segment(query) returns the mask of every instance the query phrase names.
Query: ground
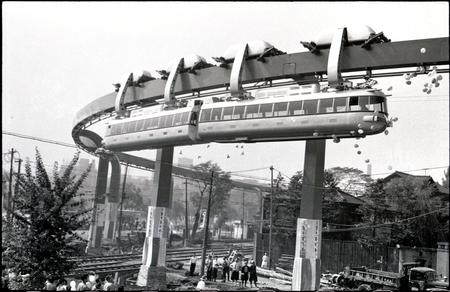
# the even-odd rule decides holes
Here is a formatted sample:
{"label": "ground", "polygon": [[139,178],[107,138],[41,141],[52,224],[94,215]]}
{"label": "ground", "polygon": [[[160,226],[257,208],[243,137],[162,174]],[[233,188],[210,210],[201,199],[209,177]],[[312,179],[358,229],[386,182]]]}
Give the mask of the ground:
{"label": "ground", "polygon": [[[268,289],[290,291],[292,286],[283,284],[277,283],[264,277],[258,276],[258,288],[250,288],[249,282],[247,282],[247,288],[240,288],[238,283],[228,282],[224,282],[220,279],[215,282],[206,281],[206,288],[213,290],[232,290],[253,291],[257,291],[261,289]],[[167,278],[168,288],[172,288],[175,290],[195,290],[196,285],[199,280],[200,276],[188,277],[185,276],[185,272],[189,270],[189,263],[185,261],[182,270],[176,270],[169,268],[167,270]]]}

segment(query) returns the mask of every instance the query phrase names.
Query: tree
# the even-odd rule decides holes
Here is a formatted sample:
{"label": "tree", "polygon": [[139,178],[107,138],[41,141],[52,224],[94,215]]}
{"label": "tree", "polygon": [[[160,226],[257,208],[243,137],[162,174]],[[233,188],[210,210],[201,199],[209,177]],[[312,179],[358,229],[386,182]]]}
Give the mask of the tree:
{"label": "tree", "polygon": [[436,190],[432,182],[418,178],[414,178],[407,177],[393,179],[387,183],[379,180],[369,186],[368,190],[366,203],[359,210],[362,215],[363,223],[369,226],[380,224],[386,224],[375,228],[371,228],[365,231],[361,231],[360,241],[367,245],[377,244],[392,245],[398,244],[408,246],[435,247],[438,241],[446,241],[448,238],[448,217],[444,211],[438,212],[443,207],[441,199],[434,195]]}
{"label": "tree", "polygon": [[[380,178],[367,186],[367,190],[365,203],[358,208],[358,212],[361,214],[363,222],[370,225],[374,225],[393,220],[393,214],[389,204],[386,191],[384,187],[384,183]],[[390,232],[386,232],[386,228],[373,228],[357,232],[359,233],[358,241],[365,246],[371,246],[375,244],[389,244],[390,240]]]}
{"label": "tree", "polygon": [[218,215],[219,217],[224,217],[226,213],[225,208],[226,204],[227,204],[232,186],[229,174],[222,171],[220,167],[215,163],[208,161],[194,166],[194,169],[197,173],[197,180],[199,188],[199,194],[192,198],[196,211],[194,217],[194,223],[192,229],[191,238],[194,238],[198,228],[200,216],[200,212],[203,203],[203,199],[205,196],[205,192],[209,190],[211,176],[211,172],[214,171],[214,176],[211,203],[211,216]]}
{"label": "tree", "polygon": [[141,193],[141,189],[133,184],[131,183],[127,183],[125,187],[124,201],[123,208],[127,210],[133,210],[144,211],[146,210],[146,206],[144,205],[143,200]]}
{"label": "tree", "polygon": [[71,173],[79,158],[79,151],[75,154],[72,160],[61,176],[58,172],[58,165],[55,161],[52,178],[47,174],[39,151],[36,148],[36,164],[34,175],[28,160],[25,164],[25,174],[19,178],[18,192],[14,198],[15,209],[12,215],[12,219],[2,225],[3,229],[2,244],[3,248],[2,255],[6,268],[10,268],[17,274],[30,274],[30,281],[26,283],[12,282],[10,288],[15,289],[39,289],[43,287],[47,275],[62,276],[71,271],[75,266],[75,262],[68,260],[72,256],[77,255],[77,241],[86,241],[77,235],[76,230],[89,222],[89,214],[91,210],[85,208],[84,194],[78,192],[89,171],[90,167],[77,178]]}
{"label": "tree", "polygon": [[327,170],[328,173],[332,174],[336,182],[336,186],[340,188],[343,191],[356,196],[363,194],[365,191],[365,186],[374,181],[372,179],[369,175],[364,174],[364,172],[356,168],[348,167],[334,167]]}
{"label": "tree", "polygon": [[[341,190],[339,186],[343,184],[341,180],[346,180],[344,185],[348,185],[347,173],[356,173],[360,176],[359,170],[343,167],[345,168],[335,168],[324,170],[324,181],[322,189],[323,200],[322,207],[322,219],[325,224],[338,225],[344,224],[349,225],[355,223],[355,216],[348,216],[353,213],[354,206],[341,201]],[[289,182],[287,193],[289,197],[299,199],[302,197],[303,172],[299,171],[292,176]],[[324,236],[328,238],[347,240],[351,239],[351,233],[331,233]],[[294,212],[285,212],[297,217],[299,215]]]}
{"label": "tree", "polygon": [[[438,197],[434,196],[436,190],[432,182],[418,178],[396,178],[387,183],[385,187],[387,196],[390,204],[396,209],[396,221],[402,221],[401,223],[392,225],[392,243],[398,243],[403,245],[416,246],[435,247],[438,241],[448,239],[448,230],[442,229],[445,225],[440,221],[441,214],[434,212],[442,207],[442,202]],[[425,217],[421,215],[431,213]]]}

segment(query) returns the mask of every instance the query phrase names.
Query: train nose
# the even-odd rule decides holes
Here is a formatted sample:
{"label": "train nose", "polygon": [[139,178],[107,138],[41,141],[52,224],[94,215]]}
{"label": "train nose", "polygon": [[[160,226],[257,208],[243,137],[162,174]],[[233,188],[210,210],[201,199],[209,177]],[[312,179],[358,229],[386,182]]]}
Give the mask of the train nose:
{"label": "train nose", "polygon": [[373,113],[375,114],[367,115],[363,116],[363,122],[360,128],[364,129],[365,131],[369,131],[373,133],[378,133],[384,130],[387,126],[387,121],[386,117],[382,114],[381,114]]}

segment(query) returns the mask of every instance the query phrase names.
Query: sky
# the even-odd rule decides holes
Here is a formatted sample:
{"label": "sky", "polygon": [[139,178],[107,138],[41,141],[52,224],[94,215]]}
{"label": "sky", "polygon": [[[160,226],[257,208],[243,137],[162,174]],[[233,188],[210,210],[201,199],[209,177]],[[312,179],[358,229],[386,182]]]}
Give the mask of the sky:
{"label": "sky", "polygon": [[[195,53],[212,62],[210,57],[220,56],[233,44],[263,39],[288,53],[306,51],[298,42],[313,40],[322,31],[359,24],[367,25],[377,32],[382,32],[394,42],[398,41],[444,37],[449,37],[449,2],[276,2],[12,2],[2,2],[2,49],[2,130],[74,144],[71,132],[76,112],[90,102],[113,91],[112,83],[120,82],[124,75],[136,70],[147,70],[156,76],[155,70],[164,69],[173,58]],[[402,77],[379,78],[377,87],[382,89],[393,88],[388,99],[390,116],[399,118],[387,135],[382,134],[368,137],[362,140],[346,139],[337,144],[327,140],[325,167],[353,167],[366,171],[366,159],[370,160],[375,177],[384,176],[395,170],[402,171],[421,170],[409,172],[418,175],[430,175],[440,183],[449,160],[449,102],[448,73],[444,73],[440,86],[428,94],[422,92],[423,85],[430,77],[421,75],[413,79],[411,85],[407,85]],[[175,147],[174,163],[181,157],[193,158],[195,164],[211,160],[218,163],[222,169],[230,172],[263,168],[257,171],[238,172],[242,176],[270,179],[270,165],[288,177],[303,168],[305,141],[249,144],[238,150],[234,144],[218,144]],[[21,158],[34,157],[34,150],[37,146],[46,163],[71,159],[75,149],[10,136],[2,134],[2,152],[6,153],[12,148],[18,150]],[[131,153],[154,160],[156,151],[148,150]],[[103,137],[104,123],[93,128]],[[134,170],[130,174],[149,175],[141,171]],[[95,157],[83,152],[81,157],[95,159]],[[356,142],[363,154],[356,154]],[[8,162],[3,158],[3,167],[8,169]]]}

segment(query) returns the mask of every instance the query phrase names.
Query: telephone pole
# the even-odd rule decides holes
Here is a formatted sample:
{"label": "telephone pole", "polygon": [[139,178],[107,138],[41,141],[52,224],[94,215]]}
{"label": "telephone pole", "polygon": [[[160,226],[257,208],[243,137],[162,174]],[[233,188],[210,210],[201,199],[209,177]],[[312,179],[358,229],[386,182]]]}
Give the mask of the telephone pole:
{"label": "telephone pole", "polygon": [[11,214],[12,210],[11,211],[12,205],[12,184],[13,172],[14,154],[16,151],[15,152],[14,148],[11,148],[10,166],[9,181],[8,197],[7,208],[8,208],[7,212],[7,216],[8,220],[11,218]]}
{"label": "telephone pole", "polygon": [[212,193],[213,185],[214,171],[212,171],[211,174],[210,185],[210,189],[207,208],[204,236],[202,254],[202,260],[201,265],[200,276],[203,276],[204,272],[205,262],[207,244],[208,237],[208,233],[210,210]]}
{"label": "telephone pole", "polygon": [[[16,181],[14,193],[14,196],[16,196],[19,190],[19,182],[21,174],[21,164],[23,160],[20,158],[15,161],[18,163],[18,169],[16,177]],[[15,206],[14,201],[12,201],[12,212],[14,212]]]}
{"label": "telephone pole", "polygon": [[245,192],[243,192],[242,195],[242,212],[241,229],[241,251],[243,247],[244,230],[244,221],[245,217],[244,213],[245,197]]}
{"label": "telephone pole", "polygon": [[270,222],[269,229],[269,246],[268,250],[269,264],[269,268],[271,268],[272,264],[271,252],[272,250],[272,237],[273,213],[273,197],[274,193],[273,186],[273,166],[270,167],[271,173],[271,192],[270,205],[269,224]]}
{"label": "telephone pole", "polygon": [[188,246],[187,245],[187,242],[189,238],[188,221],[188,192],[187,188],[188,182],[186,177],[185,182],[185,226],[184,243],[184,247]]}

